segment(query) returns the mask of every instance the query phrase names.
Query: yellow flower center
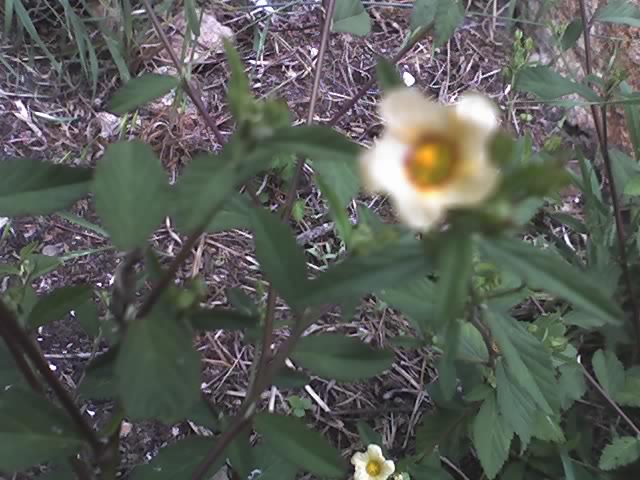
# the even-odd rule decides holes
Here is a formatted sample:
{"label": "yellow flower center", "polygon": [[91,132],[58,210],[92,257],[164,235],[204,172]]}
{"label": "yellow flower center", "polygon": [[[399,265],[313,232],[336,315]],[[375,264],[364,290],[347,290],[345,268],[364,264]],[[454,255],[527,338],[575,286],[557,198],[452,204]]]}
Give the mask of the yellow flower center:
{"label": "yellow flower center", "polygon": [[374,477],[379,475],[380,474],[382,470],[382,466],[380,462],[376,460],[371,460],[367,463],[366,467],[366,471],[369,475]]}
{"label": "yellow flower center", "polygon": [[431,190],[447,182],[455,172],[458,161],[455,149],[451,142],[444,139],[438,138],[436,139],[429,139],[418,144],[410,153],[406,161],[406,168],[410,180],[419,190]]}

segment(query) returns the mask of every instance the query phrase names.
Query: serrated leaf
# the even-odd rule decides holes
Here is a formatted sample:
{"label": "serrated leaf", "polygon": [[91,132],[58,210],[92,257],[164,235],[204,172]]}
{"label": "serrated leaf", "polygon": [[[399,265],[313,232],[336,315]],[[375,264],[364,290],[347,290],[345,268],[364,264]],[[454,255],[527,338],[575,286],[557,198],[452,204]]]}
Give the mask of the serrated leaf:
{"label": "serrated leaf", "polygon": [[472,268],[473,245],[471,237],[463,232],[456,232],[445,236],[442,241],[442,245],[438,252],[437,264],[440,277],[436,285],[435,317],[434,321],[436,328],[446,325],[462,313],[469,295],[469,290]]}
{"label": "serrated leaf", "polygon": [[629,436],[615,438],[609,445],[604,448],[599,461],[599,468],[603,470],[608,471],[616,469],[634,462],[640,458],[640,439]]}
{"label": "serrated leaf", "polygon": [[303,250],[298,245],[289,227],[274,215],[263,209],[255,209],[253,213],[253,225],[256,254],[262,270],[266,276],[289,304],[293,304],[308,291],[306,262]]}
{"label": "serrated leaf", "polygon": [[625,381],[625,374],[624,367],[613,351],[608,350],[604,351],[600,349],[593,356],[592,361],[594,372],[599,383],[606,392],[613,397],[623,388]]}
{"label": "serrated leaf", "polygon": [[543,100],[552,100],[572,94],[577,94],[589,101],[598,103],[601,99],[594,91],[585,85],[577,83],[562,76],[547,66],[534,66],[532,67],[526,67],[520,70],[516,79],[516,88],[523,91],[531,93]]}
{"label": "serrated leaf", "polygon": [[427,263],[424,252],[419,244],[409,245],[398,242],[390,244],[387,248],[374,249],[369,252],[359,255],[351,255],[338,264],[332,267],[308,283],[307,295],[298,302],[308,306],[337,303],[341,303],[346,300],[360,297],[365,294],[378,291],[426,272]]}
{"label": "serrated leaf", "polygon": [[341,381],[351,381],[371,377],[380,374],[392,366],[394,358],[393,352],[379,349],[375,349],[355,338],[334,334],[321,334],[301,338],[291,355],[296,362],[320,376]]}
{"label": "serrated leaf", "polygon": [[79,451],[85,444],[81,435],[64,412],[45,398],[31,391],[14,387],[0,394],[0,461],[0,469],[9,472],[20,471],[40,463],[62,459]]}
{"label": "serrated leaf", "polygon": [[217,308],[212,309],[200,309],[189,312],[188,317],[194,329],[206,331],[213,330],[243,330],[257,326],[259,319],[252,315],[232,310]]}
{"label": "serrated leaf", "polygon": [[[162,449],[148,464],[136,466],[129,476],[129,480],[174,480],[191,478],[199,464],[207,457],[214,445],[211,438],[192,436],[179,441]],[[222,454],[207,471],[209,476],[214,475],[222,466],[226,459]]]}
{"label": "serrated leaf", "polygon": [[600,6],[594,15],[593,20],[602,22],[628,25],[634,27],[640,27],[640,6],[629,0],[610,0],[607,4]]}
{"label": "serrated leaf", "polygon": [[640,407],[640,367],[632,367],[625,372],[625,376],[624,383],[621,389],[618,390],[614,398],[620,405],[634,407]]}
{"label": "serrated leaf", "polygon": [[242,122],[249,108],[254,101],[251,91],[248,77],[245,71],[244,66],[237,50],[229,40],[224,39],[224,48],[231,74],[227,90],[227,100],[233,116],[237,122]]}
{"label": "serrated leaf", "polygon": [[597,316],[603,320],[613,324],[619,324],[623,316],[619,307],[605,294],[595,281],[565,262],[558,256],[531,246],[521,241],[504,237],[488,239],[481,241],[480,245],[485,254],[498,265],[509,269],[521,276],[531,287],[543,289],[572,303],[578,308],[587,313]]}
{"label": "serrated leaf", "polygon": [[385,302],[397,309],[402,313],[410,318],[417,329],[424,332],[427,327],[434,324],[434,315],[436,298],[436,284],[427,277],[414,279],[408,282],[404,281],[397,287],[386,288],[377,292],[377,296]]}
{"label": "serrated leaf", "polygon": [[193,346],[190,332],[172,316],[165,306],[159,305],[147,316],[131,323],[122,342],[115,367],[119,394],[127,415],[134,419],[145,419],[149,418],[166,419],[184,418],[200,396],[200,358]]}
{"label": "serrated leaf", "polygon": [[304,470],[320,476],[332,478],[340,478],[345,474],[346,468],[340,454],[318,432],[308,429],[300,419],[278,415],[261,413],[255,416],[254,425],[256,430],[264,437],[266,442],[280,455],[290,463]]}
{"label": "serrated leaf", "polygon": [[520,384],[513,376],[513,373],[509,370],[501,362],[497,364],[496,373],[496,389],[498,409],[508,426],[518,435],[522,443],[521,451],[525,451],[530,442],[533,432],[536,415],[538,407],[527,391]]}
{"label": "serrated leaf", "polygon": [[569,363],[559,367],[560,376],[559,377],[558,384],[560,399],[560,405],[563,410],[570,408],[573,403],[581,398],[587,392],[587,387],[582,368],[578,365]]}
{"label": "serrated leaf", "polygon": [[378,57],[377,59],[376,70],[378,82],[383,91],[387,92],[399,87],[404,87],[404,83],[397,69],[397,67],[384,57]]}
{"label": "serrated leaf", "polygon": [[32,309],[27,320],[27,325],[31,328],[35,328],[59,320],[72,310],[90,300],[93,294],[91,287],[84,285],[75,285],[56,289],[39,299]]}
{"label": "serrated leaf", "polygon": [[499,412],[495,395],[487,398],[483,403],[473,423],[472,438],[473,444],[485,474],[490,480],[496,477],[507,459],[509,455],[509,451],[514,432],[507,424],[504,418]]}
{"label": "serrated leaf", "polygon": [[550,413],[554,410],[553,406],[557,404],[557,387],[551,357],[542,344],[514,319],[495,312],[487,312],[485,319],[506,361],[506,367],[512,375],[543,411]]}
{"label": "serrated leaf", "polygon": [[563,51],[573,48],[576,44],[583,32],[583,24],[581,18],[575,18],[567,25],[563,33],[561,40],[561,47]]}
{"label": "serrated leaf", "polygon": [[96,210],[110,236],[113,243],[121,250],[127,250],[144,245],[149,237],[168,213],[170,199],[167,178],[160,161],[148,144],[137,141],[125,141],[109,145],[103,158],[98,161],[93,186]]}
{"label": "serrated leaf", "polygon": [[349,33],[358,36],[365,36],[369,34],[371,30],[371,20],[362,3],[360,0],[338,0],[335,7],[332,29],[335,32],[340,32]]}
{"label": "serrated leaf", "polygon": [[65,208],[86,195],[89,189],[92,171],[88,169],[72,167],[29,159],[1,159],[0,164],[0,216],[46,215]]}
{"label": "serrated leaf", "polygon": [[538,439],[548,442],[561,443],[565,443],[566,439],[560,423],[560,416],[555,417],[550,415],[546,415],[544,412],[538,411],[536,414],[536,419],[534,423],[534,427],[533,436]]}
{"label": "serrated leaf", "polygon": [[112,97],[108,105],[107,109],[118,116],[135,110],[141,106],[165,95],[175,88],[180,84],[180,79],[176,77],[151,73],[147,73],[137,78],[131,79],[118,89]]}
{"label": "serrated leaf", "polygon": [[468,410],[459,410],[437,409],[423,416],[419,426],[416,428],[416,451],[425,456],[430,455],[436,447],[449,440],[451,437],[460,435],[466,431],[466,427],[470,414]]}

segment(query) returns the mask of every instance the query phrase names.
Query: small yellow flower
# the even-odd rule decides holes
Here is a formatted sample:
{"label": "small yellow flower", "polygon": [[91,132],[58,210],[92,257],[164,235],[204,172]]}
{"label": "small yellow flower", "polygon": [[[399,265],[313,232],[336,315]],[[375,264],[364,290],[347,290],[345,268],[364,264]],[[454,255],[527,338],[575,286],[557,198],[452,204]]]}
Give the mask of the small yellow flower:
{"label": "small yellow flower", "polygon": [[478,205],[487,199],[494,191],[498,183],[498,171],[492,163],[488,153],[489,139],[498,127],[499,123],[496,109],[490,101],[478,94],[465,94],[455,105],[445,106],[425,98],[417,89],[402,88],[390,92],[380,103],[379,112],[386,124],[386,130],[376,144],[361,156],[361,169],[365,187],[372,192],[388,193],[401,220],[412,228],[422,231],[427,231],[443,218],[448,209]]}
{"label": "small yellow flower", "polygon": [[394,473],[395,469],[394,461],[384,459],[381,448],[377,445],[372,444],[368,446],[366,453],[357,452],[352,456],[351,461],[355,468],[354,480],[385,480]]}

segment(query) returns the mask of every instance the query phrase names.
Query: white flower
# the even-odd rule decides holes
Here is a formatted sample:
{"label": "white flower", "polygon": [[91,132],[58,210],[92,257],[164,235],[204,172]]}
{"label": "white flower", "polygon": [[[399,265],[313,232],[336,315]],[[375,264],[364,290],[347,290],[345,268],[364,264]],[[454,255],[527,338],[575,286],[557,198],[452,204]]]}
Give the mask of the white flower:
{"label": "white flower", "polygon": [[498,183],[498,171],[492,163],[488,153],[489,140],[499,124],[496,108],[489,100],[479,94],[465,94],[456,105],[446,106],[433,102],[425,97],[416,89],[402,88],[390,92],[380,103],[379,112],[386,124],[386,129],[375,145],[361,156],[361,169],[365,186],[368,190],[388,194],[401,220],[414,229],[426,231],[442,220],[447,211],[454,208],[469,207],[482,203],[493,193]]}
{"label": "white flower", "polygon": [[366,453],[357,452],[352,456],[351,461],[355,468],[354,480],[385,480],[394,473],[395,469],[394,461],[384,459],[381,448],[377,445],[372,444],[368,446]]}

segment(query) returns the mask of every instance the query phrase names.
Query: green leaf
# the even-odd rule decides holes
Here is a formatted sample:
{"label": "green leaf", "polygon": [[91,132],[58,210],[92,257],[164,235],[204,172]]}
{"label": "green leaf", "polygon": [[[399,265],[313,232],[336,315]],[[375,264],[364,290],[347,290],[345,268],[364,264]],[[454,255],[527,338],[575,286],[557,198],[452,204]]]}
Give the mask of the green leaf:
{"label": "green leaf", "polygon": [[632,1],[628,0],[611,0],[606,4],[598,8],[594,15],[593,20],[602,22],[628,25],[634,27],[640,27],[640,7]]}
{"label": "green leaf", "polygon": [[615,399],[620,405],[634,407],[640,407],[640,367],[636,367],[629,368],[625,373],[625,377],[624,384],[620,390],[619,389],[615,395]]}
{"label": "green leaf", "polygon": [[189,319],[194,329],[206,331],[215,330],[243,330],[257,326],[259,320],[255,316],[240,312],[226,309],[215,308],[213,309],[199,309],[188,313]]}
{"label": "green leaf", "polygon": [[497,401],[499,411],[508,426],[520,437],[522,444],[521,450],[525,451],[530,441],[533,433],[535,416],[538,408],[535,402],[528,393],[513,376],[513,373],[504,366],[503,362],[499,362],[496,369]]}
{"label": "green leaf", "polygon": [[334,13],[332,31],[348,33],[358,36],[365,36],[369,34],[371,30],[371,20],[362,3],[360,0],[339,0],[336,4]]}
{"label": "green leaf", "polygon": [[275,154],[281,155],[287,153],[304,155],[309,157],[315,162],[325,161],[333,163],[347,162],[355,163],[361,147],[344,135],[329,127],[317,125],[302,125],[294,127],[289,127],[277,130],[260,148],[268,149]]}
{"label": "green leaf", "polygon": [[440,446],[452,437],[460,436],[465,431],[470,415],[469,410],[460,410],[438,409],[423,416],[420,424],[416,430],[416,451],[420,454],[426,456],[430,455],[436,447]]}
{"label": "green leaf", "polygon": [[378,292],[377,296],[384,301],[400,311],[411,319],[413,323],[420,331],[425,332],[427,327],[435,323],[435,317],[434,315],[436,298],[436,286],[434,282],[426,278],[416,278],[408,282],[404,281],[399,286],[391,288],[386,288]]}
{"label": "green leaf", "polygon": [[[330,213],[335,222],[335,228],[340,238],[346,245],[350,245],[352,240],[353,228],[348,215],[348,211],[344,207],[345,202],[343,201],[346,196],[344,193],[342,199],[338,195],[337,188],[335,189],[320,175],[316,175],[314,179],[329,206]],[[349,191],[347,195],[352,195]]]}
{"label": "green leaf", "polygon": [[77,168],[29,159],[3,159],[0,163],[0,216],[45,215],[67,207],[88,193],[92,171],[84,168]]}
{"label": "green leaf", "polygon": [[629,436],[615,438],[609,445],[604,448],[599,461],[599,468],[603,470],[608,471],[627,465],[634,462],[640,458],[640,439]]}
{"label": "green leaf", "polygon": [[415,0],[412,11],[410,22],[410,27],[411,31],[416,31],[418,28],[431,26],[435,18],[436,12],[439,2],[439,0]]}
{"label": "green leaf", "polygon": [[22,470],[40,463],[62,459],[79,451],[84,445],[82,437],[65,413],[45,398],[31,391],[14,387],[0,394],[0,460],[0,469],[11,472]]}
{"label": "green leaf", "polygon": [[141,106],[165,95],[175,88],[180,84],[180,79],[176,77],[151,73],[147,73],[137,78],[131,79],[118,89],[112,97],[107,107],[108,110],[117,115],[121,115],[135,110]]}
{"label": "green leaf", "polygon": [[254,99],[251,92],[249,80],[240,57],[237,50],[229,40],[224,39],[224,47],[227,61],[231,71],[231,76],[228,84],[227,93],[227,100],[234,119],[238,122],[244,121],[248,111],[252,110]]}
{"label": "green leaf", "polygon": [[183,418],[200,398],[200,358],[193,346],[190,332],[172,316],[165,306],[159,305],[146,317],[136,320],[130,324],[120,348],[115,368],[118,385],[118,392],[128,416],[134,419],[145,419],[149,418],[168,419]]}
{"label": "green leaf", "polygon": [[490,480],[496,477],[507,459],[509,455],[509,451],[514,432],[507,424],[504,418],[499,412],[495,395],[487,398],[483,403],[473,423],[472,438],[473,443],[484,472]]}
{"label": "green leaf", "polygon": [[357,423],[358,432],[362,445],[365,446],[372,444],[377,445],[382,447],[383,443],[382,436],[373,430],[365,421],[359,420]]}
{"label": "green leaf", "polygon": [[486,344],[483,339],[481,334],[475,326],[468,322],[463,322],[461,327],[460,338],[460,344],[458,348],[458,360],[474,363],[487,363],[489,359],[489,355]]}
{"label": "green leaf", "polygon": [[80,325],[84,333],[90,337],[97,337],[100,332],[100,324],[97,306],[91,296],[84,302],[77,307],[75,311],[75,318]]}
{"label": "green leaf", "polygon": [[170,199],[166,174],[158,158],[149,145],[136,140],[119,142],[108,146],[104,157],[99,160],[96,169],[93,189],[95,196],[96,211],[104,224],[115,246],[123,251],[142,246],[168,213]]}
{"label": "green leaf", "polygon": [[639,176],[635,176],[630,179],[624,186],[624,194],[632,196],[640,196],[640,174]]}
{"label": "green leaf", "polygon": [[558,384],[561,407],[564,411],[570,408],[573,403],[581,398],[587,392],[587,386],[581,366],[576,364],[567,363],[558,368],[560,374]]}
{"label": "green leaf", "polygon": [[547,66],[535,66],[533,67],[526,67],[519,71],[516,81],[516,88],[523,91],[531,93],[535,95],[544,101],[552,100],[572,94],[578,94],[587,100],[593,102],[599,102],[601,99],[595,92],[585,85],[574,82],[562,76]]}
{"label": "green leaf", "polygon": [[289,304],[293,304],[307,292],[307,280],[306,261],[303,250],[298,246],[290,228],[274,215],[263,209],[255,209],[253,213],[253,225],[256,254],[263,272]]}
{"label": "green leaf", "polygon": [[200,18],[198,14],[196,9],[195,0],[185,0],[184,5],[187,22],[188,26],[191,31],[196,37],[200,37]]}
{"label": "green leaf", "polygon": [[5,340],[0,340],[0,392],[5,391],[10,386],[23,384],[24,382],[23,378],[13,358],[4,341]]}
{"label": "green leaf", "polygon": [[39,299],[31,311],[28,318],[27,323],[30,328],[35,328],[60,319],[72,310],[90,300],[93,294],[92,290],[89,286],[83,285],[75,285],[56,289]]}
{"label": "green leaf", "polygon": [[569,50],[574,47],[579,39],[583,32],[583,24],[581,18],[575,18],[567,25],[565,29],[561,38],[561,47],[563,51]]}
{"label": "green leaf", "polygon": [[[629,103],[624,105],[625,117],[630,138],[633,148],[635,160],[640,162],[640,106]],[[624,81],[620,83],[620,92],[624,95],[630,95],[632,91],[628,83]]]}
{"label": "green leaf", "polygon": [[440,277],[436,285],[436,297],[434,322],[437,327],[441,327],[447,324],[462,314],[469,295],[469,289],[472,270],[473,245],[471,237],[466,232],[453,232],[443,237],[442,245],[438,251],[437,265]]}
{"label": "green leaf", "polygon": [[426,272],[426,260],[420,244],[409,245],[398,242],[383,249],[376,249],[361,255],[352,255],[308,283],[306,296],[300,299],[299,303],[309,306],[338,303],[389,287],[395,284]]}
{"label": "green leaf", "polygon": [[399,87],[404,87],[404,83],[395,65],[385,58],[380,56],[377,59],[376,70],[378,82],[383,91],[387,92]]}
{"label": "green leaf", "polygon": [[553,405],[557,404],[557,387],[550,355],[539,341],[534,337],[518,322],[514,319],[495,312],[487,312],[485,316],[486,321],[506,361],[506,367],[511,375],[539,406],[543,410],[549,413],[553,412]]}
{"label": "green leaf", "polygon": [[325,184],[330,186],[335,194],[338,204],[343,207],[349,203],[356,195],[360,188],[360,177],[358,172],[358,168],[355,162],[320,162],[313,162],[313,167],[317,174]]}
{"label": "green leaf", "polygon": [[595,375],[599,383],[606,392],[613,397],[623,388],[625,381],[625,374],[624,367],[613,351],[608,350],[604,351],[600,349],[593,354],[592,362]]}
{"label": "green leaf", "polygon": [[310,383],[310,378],[304,373],[283,366],[274,376],[273,383],[277,387],[285,389],[296,388],[301,388]]}
{"label": "green leaf", "polygon": [[234,229],[239,229],[248,230],[251,228],[252,210],[252,205],[250,200],[247,196],[239,194],[233,194],[228,197],[219,211],[212,220],[206,227],[206,232],[213,233]]}
{"label": "green leaf", "polygon": [[334,334],[321,334],[301,338],[291,355],[296,362],[320,376],[341,381],[349,381],[372,377],[380,374],[392,366],[394,358],[392,351],[375,349],[355,338]]}
{"label": "green leaf", "polygon": [[256,461],[256,466],[260,471],[259,480],[295,480],[298,469],[279,455],[276,452],[272,447],[263,442],[254,448],[254,454]]}
{"label": "green leaf", "polygon": [[264,413],[255,416],[254,425],[256,430],[263,435],[266,443],[291,464],[317,475],[332,478],[341,478],[345,473],[346,468],[340,454],[318,432],[308,429],[302,421],[296,418]]}
{"label": "green leaf", "polygon": [[45,473],[38,476],[36,480],[67,480],[71,479],[76,478],[72,469],[69,463],[66,462],[59,465],[53,467],[50,465]]}
{"label": "green leaf", "polygon": [[118,354],[118,349],[115,347],[100,355],[90,362],[85,371],[85,374],[78,388],[80,395],[86,399],[99,400],[103,400],[112,399],[116,394],[116,384],[114,372],[116,359]]}
{"label": "green leaf", "polygon": [[[191,478],[199,464],[205,459],[215,445],[211,438],[191,436],[161,449],[159,453],[148,464],[136,466],[129,476],[129,480],[174,480]],[[223,465],[226,459],[222,454],[217,461],[207,470],[208,474],[207,478],[214,475]]]}
{"label": "green leaf", "polygon": [[570,302],[583,311],[596,316],[612,324],[619,324],[623,316],[619,307],[603,293],[601,287],[589,277],[563,261],[557,256],[517,240],[504,237],[487,239],[481,242],[481,250],[498,265],[506,267],[519,275],[533,287],[541,288]]}
{"label": "green leaf", "polygon": [[435,12],[434,23],[435,36],[434,41],[434,46],[440,46],[447,42],[453,35],[456,29],[461,25],[464,19],[465,8],[461,0],[436,0],[437,4]]}

